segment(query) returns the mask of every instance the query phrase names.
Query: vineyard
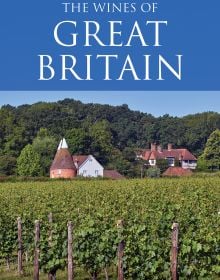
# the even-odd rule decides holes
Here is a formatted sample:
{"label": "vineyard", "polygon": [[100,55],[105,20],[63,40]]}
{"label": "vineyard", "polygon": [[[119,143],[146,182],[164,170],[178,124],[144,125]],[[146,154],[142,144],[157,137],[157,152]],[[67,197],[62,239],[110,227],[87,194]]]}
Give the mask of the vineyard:
{"label": "vineyard", "polygon": [[[16,266],[18,249],[18,229],[17,218],[21,217],[22,227],[22,238],[24,269],[24,275],[28,273],[24,266],[33,267],[35,243],[35,221],[38,220],[40,224],[39,261],[41,276],[58,272],[67,268],[67,222],[72,220],[73,240],[72,245],[75,275],[75,279],[116,279],[115,269],[118,244],[124,240],[123,269],[125,279],[170,279],[171,226],[175,222],[179,222],[179,242],[178,265],[179,279],[219,279],[220,271],[220,178],[202,178],[160,179],[111,181],[105,180],[32,182],[0,183],[0,272]],[[117,220],[123,220],[123,226],[119,230],[117,226]],[[78,270],[83,271],[83,277],[77,274]],[[33,274],[30,274],[27,279],[33,279]]]}

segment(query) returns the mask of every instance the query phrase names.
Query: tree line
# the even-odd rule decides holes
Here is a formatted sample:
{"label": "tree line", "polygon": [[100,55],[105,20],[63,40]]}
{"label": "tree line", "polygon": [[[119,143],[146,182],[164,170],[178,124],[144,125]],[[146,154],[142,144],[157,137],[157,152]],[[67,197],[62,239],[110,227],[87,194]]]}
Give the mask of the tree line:
{"label": "tree line", "polygon": [[[63,99],[65,100],[51,103],[41,102],[31,105],[24,105],[17,107],[7,105],[0,107],[0,175],[23,175],[24,171],[28,168],[30,173],[34,176],[44,176],[48,175],[50,164],[54,157],[59,140],[64,136],[69,144],[70,153],[75,154],[92,154],[107,168],[116,169],[125,175],[132,177],[139,176],[141,162],[135,161],[135,155],[138,149],[148,148],[149,143],[154,142],[159,143],[166,148],[167,143],[173,143],[173,147],[184,147],[188,149],[197,156],[201,156],[200,160],[204,168],[210,168],[211,165],[206,160],[213,156],[205,156],[203,152],[208,139],[211,133],[220,128],[220,114],[215,112],[207,112],[181,117],[174,117],[167,115],[156,117],[146,113],[130,110],[126,104],[119,106],[115,106],[95,104],[83,104],[82,102],[71,99]],[[24,166],[25,161],[21,158],[34,158],[34,164]],[[219,163],[217,159],[213,166]]]}

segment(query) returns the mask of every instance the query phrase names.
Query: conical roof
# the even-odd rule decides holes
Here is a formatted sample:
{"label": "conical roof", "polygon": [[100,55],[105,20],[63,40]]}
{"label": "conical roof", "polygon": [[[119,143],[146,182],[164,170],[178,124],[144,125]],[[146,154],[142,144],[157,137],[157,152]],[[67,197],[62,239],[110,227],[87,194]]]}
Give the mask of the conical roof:
{"label": "conical roof", "polygon": [[50,170],[65,169],[71,169],[76,170],[76,168],[73,162],[72,156],[71,155],[68,149],[68,146],[65,139],[63,138],[60,142],[60,143],[57,150],[54,160],[51,166]]}
{"label": "conical roof", "polygon": [[63,149],[68,149],[68,146],[66,141],[64,137],[60,142],[58,148],[58,150]]}

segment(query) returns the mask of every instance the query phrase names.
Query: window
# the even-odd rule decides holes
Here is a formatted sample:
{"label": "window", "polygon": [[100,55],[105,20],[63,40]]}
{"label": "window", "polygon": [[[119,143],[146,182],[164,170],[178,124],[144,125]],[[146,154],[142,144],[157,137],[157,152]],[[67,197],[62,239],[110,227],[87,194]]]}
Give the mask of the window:
{"label": "window", "polygon": [[83,170],[83,175],[86,175],[87,171],[85,170]]}
{"label": "window", "polygon": [[99,175],[99,171],[97,170],[95,170],[95,175],[99,176],[97,175]]}
{"label": "window", "polygon": [[169,167],[170,166],[174,166],[175,161],[174,158],[167,158],[168,162]]}

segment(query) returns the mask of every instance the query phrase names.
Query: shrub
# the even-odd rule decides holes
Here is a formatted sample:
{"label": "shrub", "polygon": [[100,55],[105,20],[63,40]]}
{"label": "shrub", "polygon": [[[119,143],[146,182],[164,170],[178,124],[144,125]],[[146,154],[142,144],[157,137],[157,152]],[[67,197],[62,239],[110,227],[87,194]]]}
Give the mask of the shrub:
{"label": "shrub", "polygon": [[147,177],[152,178],[156,178],[160,177],[160,175],[161,173],[159,168],[157,167],[152,167],[148,168],[146,173],[147,175]]}

